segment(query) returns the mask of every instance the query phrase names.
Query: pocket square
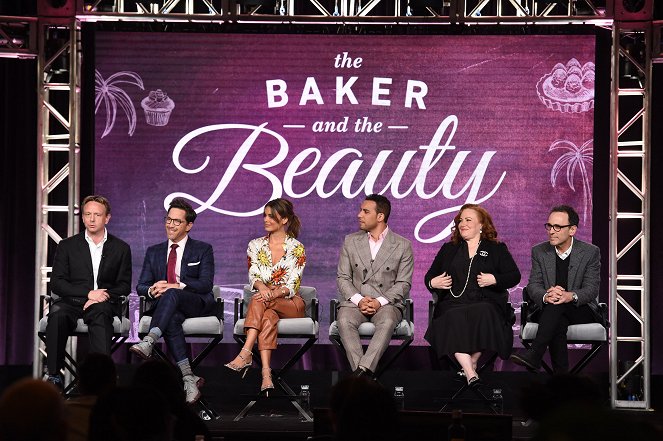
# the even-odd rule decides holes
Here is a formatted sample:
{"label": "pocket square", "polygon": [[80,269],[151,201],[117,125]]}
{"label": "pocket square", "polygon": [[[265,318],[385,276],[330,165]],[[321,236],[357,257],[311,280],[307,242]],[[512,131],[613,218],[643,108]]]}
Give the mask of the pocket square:
{"label": "pocket square", "polygon": [[187,266],[195,266],[200,264],[200,261],[196,262],[188,263]]}

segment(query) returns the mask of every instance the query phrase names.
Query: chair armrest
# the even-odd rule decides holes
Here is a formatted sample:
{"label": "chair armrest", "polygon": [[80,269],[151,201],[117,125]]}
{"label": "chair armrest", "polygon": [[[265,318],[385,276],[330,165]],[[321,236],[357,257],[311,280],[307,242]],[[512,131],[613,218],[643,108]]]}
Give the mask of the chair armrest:
{"label": "chair armrest", "polygon": [[312,300],[311,298],[310,310],[310,314],[311,318],[314,322],[318,322],[319,318],[319,302],[317,298],[313,298]]}
{"label": "chair armrest", "polygon": [[120,303],[121,307],[120,317],[130,318],[129,317],[129,305],[128,300],[129,300],[128,296],[119,296]]}
{"label": "chair armrest", "polygon": [[39,312],[39,319],[41,320],[44,316],[44,311],[48,305],[49,309],[52,304],[53,300],[52,296],[48,294],[40,294],[40,300],[41,306]]}
{"label": "chair armrest", "polygon": [[233,314],[235,324],[239,319],[243,318],[243,299],[239,297],[238,297],[234,299],[234,309]]}
{"label": "chair armrest", "polygon": [[337,314],[340,303],[337,299],[331,299],[330,304],[330,323],[332,323],[337,320]]}
{"label": "chair armrest", "polygon": [[409,298],[408,298],[404,300],[405,309],[404,312],[404,319],[408,321],[409,322],[414,322],[414,311],[413,300]]}
{"label": "chair armrest", "polygon": [[224,309],[225,305],[224,300],[222,297],[217,297],[215,300],[214,312],[216,312],[214,314],[220,322],[224,320]]}
{"label": "chair armrest", "polygon": [[610,328],[609,316],[608,305],[605,303],[599,303],[599,311],[603,320],[605,328],[608,329]]}
{"label": "chair armrest", "polygon": [[529,311],[529,302],[525,301],[524,300],[521,304],[521,310],[520,314],[521,322],[521,331],[523,327],[524,328],[527,323],[527,319]]}

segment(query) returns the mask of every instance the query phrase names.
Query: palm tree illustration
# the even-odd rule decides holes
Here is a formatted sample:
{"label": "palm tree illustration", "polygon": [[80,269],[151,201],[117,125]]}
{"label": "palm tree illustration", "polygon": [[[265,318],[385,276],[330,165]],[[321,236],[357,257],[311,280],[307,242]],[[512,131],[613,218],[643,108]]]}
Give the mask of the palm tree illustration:
{"label": "palm tree illustration", "polygon": [[564,169],[566,172],[566,181],[571,190],[576,191],[574,184],[577,172],[579,173],[582,185],[583,205],[583,222],[587,222],[587,214],[591,210],[592,200],[591,189],[588,169],[593,165],[593,139],[586,141],[579,147],[572,142],[567,140],[557,140],[550,145],[549,152],[560,149],[568,151],[560,156],[554,164],[551,173],[551,183],[554,189],[558,177]]}
{"label": "palm tree illustration", "polygon": [[123,84],[127,84],[139,87],[142,91],[144,88],[143,81],[137,73],[128,71],[121,71],[112,75],[105,80],[99,71],[95,69],[95,115],[103,102],[106,113],[106,120],[105,129],[101,137],[102,138],[109,134],[113,128],[115,123],[118,105],[124,111],[129,123],[128,135],[132,136],[135,130],[136,124],[136,112],[132,101],[128,94],[118,85]]}

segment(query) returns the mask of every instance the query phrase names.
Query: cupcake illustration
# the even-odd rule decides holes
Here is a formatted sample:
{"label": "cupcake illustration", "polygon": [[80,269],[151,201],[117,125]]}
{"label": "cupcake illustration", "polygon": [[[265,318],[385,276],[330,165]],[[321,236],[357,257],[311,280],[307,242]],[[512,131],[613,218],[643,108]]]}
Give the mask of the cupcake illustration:
{"label": "cupcake illustration", "polygon": [[147,125],[155,126],[164,126],[168,124],[169,118],[175,106],[173,100],[168,97],[167,94],[160,89],[155,90],[157,91],[150,91],[148,96],[141,101],[141,105],[144,111]]}

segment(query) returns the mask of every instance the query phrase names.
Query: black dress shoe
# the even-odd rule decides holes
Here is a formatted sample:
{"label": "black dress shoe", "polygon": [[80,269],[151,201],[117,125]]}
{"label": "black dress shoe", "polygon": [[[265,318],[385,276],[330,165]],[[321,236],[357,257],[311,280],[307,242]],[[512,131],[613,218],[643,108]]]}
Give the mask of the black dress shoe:
{"label": "black dress shoe", "polygon": [[360,377],[365,377],[370,379],[374,379],[374,373],[369,369],[361,367],[359,367],[353,372],[353,376]]}
{"label": "black dress shoe", "polygon": [[526,368],[531,371],[538,371],[541,366],[541,362],[539,357],[530,349],[520,353],[515,353],[510,356],[510,360],[515,363]]}

